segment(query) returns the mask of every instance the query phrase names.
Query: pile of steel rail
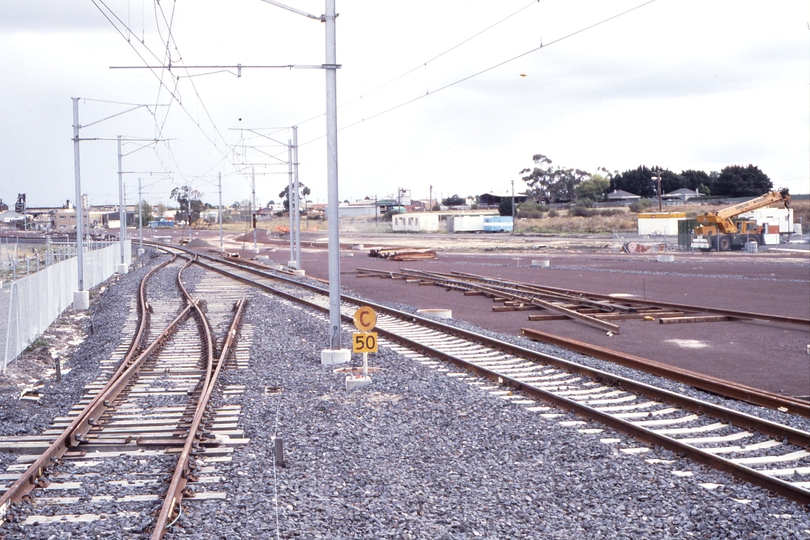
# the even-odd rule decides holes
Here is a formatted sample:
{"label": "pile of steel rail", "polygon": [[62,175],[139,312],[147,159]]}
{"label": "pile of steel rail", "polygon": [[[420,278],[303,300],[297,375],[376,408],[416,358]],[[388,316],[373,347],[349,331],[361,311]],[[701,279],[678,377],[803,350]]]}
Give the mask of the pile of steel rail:
{"label": "pile of steel rail", "polygon": [[390,248],[379,247],[370,249],[369,256],[374,257],[387,259],[395,261],[410,261],[431,260],[438,259],[435,250],[425,249]]}

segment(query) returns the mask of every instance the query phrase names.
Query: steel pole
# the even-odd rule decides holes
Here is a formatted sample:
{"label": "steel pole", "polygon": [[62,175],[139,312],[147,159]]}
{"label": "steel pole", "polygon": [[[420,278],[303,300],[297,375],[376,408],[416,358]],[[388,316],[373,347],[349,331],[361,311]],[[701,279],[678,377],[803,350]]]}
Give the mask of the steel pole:
{"label": "steel pole", "polygon": [[296,268],[301,269],[300,254],[300,189],[298,171],[298,155],[297,126],[293,126],[292,154],[293,160],[293,170],[295,201],[295,254]]}
{"label": "steel pole", "polygon": [[221,171],[218,175],[219,199],[219,209],[218,213],[219,225],[219,239],[220,249],[223,249],[223,237],[222,214],[222,196],[221,175]]}
{"label": "steel pole", "polygon": [[77,251],[78,277],[78,292],[84,291],[83,272],[83,250],[82,246],[83,230],[83,209],[81,191],[80,168],[79,133],[78,98],[71,98],[73,102],[74,165],[75,188],[76,198],[74,206],[76,210]]}
{"label": "steel pole", "polygon": [[252,175],[252,197],[253,213],[251,216],[251,223],[253,226],[253,253],[259,253],[258,247],[257,240],[256,219],[254,217],[256,214],[258,209],[257,206],[255,186],[255,169],[253,168],[251,169]]}
{"label": "steel pole", "polygon": [[331,350],[339,350],[341,338],[340,289],[339,232],[339,217],[337,128],[336,61],[336,24],[335,0],[326,0],[325,26],[326,32],[326,63],[324,67],[326,71],[327,147],[327,171],[328,191],[327,195],[328,243],[328,265],[330,318],[329,341]]}
{"label": "steel pole", "polygon": [[142,216],[142,203],[143,205],[142,196],[141,180],[139,177],[138,182],[138,199],[139,221],[139,247],[143,247]]}
{"label": "steel pole", "polygon": [[288,191],[287,189],[288,197],[288,209],[289,243],[289,261],[288,265],[293,266],[295,260],[294,239],[293,206],[293,162],[292,145],[291,140],[288,139]]}

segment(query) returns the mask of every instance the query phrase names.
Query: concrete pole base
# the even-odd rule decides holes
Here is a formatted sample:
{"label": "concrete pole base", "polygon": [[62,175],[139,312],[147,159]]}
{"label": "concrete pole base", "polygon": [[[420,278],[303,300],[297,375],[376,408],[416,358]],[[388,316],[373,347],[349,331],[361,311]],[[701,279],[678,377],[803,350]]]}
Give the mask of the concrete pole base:
{"label": "concrete pole base", "polygon": [[301,269],[296,269],[294,270],[293,271],[293,275],[298,276],[305,276],[305,270]]}
{"label": "concrete pole base", "polygon": [[299,267],[299,266],[297,261],[288,261],[287,266],[292,269],[298,269]]}
{"label": "concrete pole base", "polygon": [[350,361],[351,355],[351,350],[347,349],[339,349],[335,350],[331,349],[326,349],[321,351],[321,365],[335,365],[347,363]]}
{"label": "concrete pole base", "polygon": [[118,264],[116,267],[116,272],[123,275],[128,273],[128,265],[124,264]]}
{"label": "concrete pole base", "polygon": [[76,311],[84,311],[88,309],[90,304],[89,299],[89,291],[74,291],[73,296],[73,309]]}
{"label": "concrete pole base", "polygon": [[140,257],[144,255],[145,251],[145,249],[143,248],[139,248],[137,251],[137,256]]}
{"label": "concrete pole base", "polygon": [[367,376],[353,377],[355,376],[346,376],[346,390],[350,391],[356,388],[359,388],[370,385],[372,383],[372,379]]}

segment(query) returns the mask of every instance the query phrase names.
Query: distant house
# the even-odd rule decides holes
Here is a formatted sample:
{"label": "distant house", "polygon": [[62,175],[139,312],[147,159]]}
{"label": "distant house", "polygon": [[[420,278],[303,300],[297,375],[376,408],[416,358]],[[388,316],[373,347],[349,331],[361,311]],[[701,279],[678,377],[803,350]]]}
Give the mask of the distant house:
{"label": "distant house", "polygon": [[703,197],[703,195],[696,190],[692,190],[685,188],[681,188],[668,193],[662,195],[662,199],[667,200],[679,200],[685,202],[690,199],[693,198]]}
{"label": "distant house", "polygon": [[[495,191],[484,193],[479,195],[479,208],[487,208],[498,207],[504,199],[512,200],[512,191],[494,192]],[[528,193],[514,193],[514,201],[516,205],[525,202],[528,197]]]}
{"label": "distant house", "polygon": [[608,202],[624,203],[627,204],[640,200],[643,197],[621,190],[615,190],[607,194],[607,198]]}

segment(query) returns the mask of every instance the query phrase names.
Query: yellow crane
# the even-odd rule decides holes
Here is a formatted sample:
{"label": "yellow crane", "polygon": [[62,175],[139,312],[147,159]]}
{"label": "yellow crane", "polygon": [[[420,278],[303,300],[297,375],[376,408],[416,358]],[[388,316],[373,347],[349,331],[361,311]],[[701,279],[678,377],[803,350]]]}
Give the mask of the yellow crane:
{"label": "yellow crane", "polygon": [[694,230],[695,238],[704,239],[708,245],[705,249],[715,249],[719,251],[727,251],[733,249],[742,249],[745,243],[755,241],[759,246],[763,244],[763,232],[762,227],[752,220],[734,220],[733,218],[741,214],[778,203],[784,204],[785,208],[789,208],[790,197],[788,189],[784,188],[775,191],[771,191],[759,197],[730,206],[715,212],[710,212],[696,217],[698,225]]}

